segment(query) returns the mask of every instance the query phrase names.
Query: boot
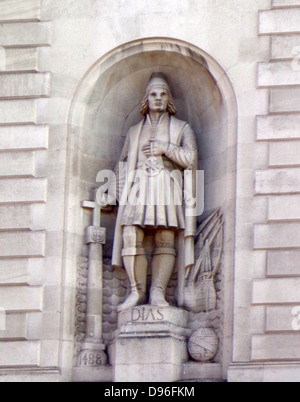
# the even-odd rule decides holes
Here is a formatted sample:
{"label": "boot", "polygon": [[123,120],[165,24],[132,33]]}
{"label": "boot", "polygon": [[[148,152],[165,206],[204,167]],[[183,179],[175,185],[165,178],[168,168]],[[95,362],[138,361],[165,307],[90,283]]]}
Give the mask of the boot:
{"label": "boot", "polygon": [[148,264],[146,256],[123,256],[124,263],[128,277],[130,282],[131,292],[127,299],[123,304],[118,307],[118,313],[145,303],[147,299],[146,293],[147,277],[147,272]]}
{"label": "boot", "polygon": [[150,305],[160,307],[168,307],[169,305],[165,298],[166,289],[168,285],[174,269],[175,261],[175,256],[167,254],[163,254],[159,255],[155,255],[152,262],[152,282],[150,292]]}

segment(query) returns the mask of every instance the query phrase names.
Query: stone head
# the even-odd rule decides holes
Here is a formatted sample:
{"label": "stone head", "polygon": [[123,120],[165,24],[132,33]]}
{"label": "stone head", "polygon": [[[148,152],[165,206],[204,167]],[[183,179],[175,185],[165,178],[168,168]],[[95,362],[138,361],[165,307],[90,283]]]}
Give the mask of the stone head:
{"label": "stone head", "polygon": [[169,86],[163,74],[160,73],[152,75],[148,84],[145,96],[141,104],[140,112],[144,116],[148,114],[150,110],[156,112],[164,112],[168,111],[172,115],[176,115],[176,107],[173,99],[171,93]]}

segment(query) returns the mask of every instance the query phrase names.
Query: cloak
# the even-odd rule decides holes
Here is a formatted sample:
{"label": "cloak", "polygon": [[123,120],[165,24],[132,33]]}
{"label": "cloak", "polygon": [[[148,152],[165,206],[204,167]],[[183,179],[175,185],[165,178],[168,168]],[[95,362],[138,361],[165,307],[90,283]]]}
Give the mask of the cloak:
{"label": "cloak", "polygon": [[[145,119],[131,128],[127,135],[122,153],[119,161],[124,163],[121,173],[116,171],[119,194],[119,207],[115,229],[112,262],[113,267],[123,268],[122,252],[123,244],[123,229],[121,224],[122,218],[126,203],[130,190],[134,183],[135,173],[137,166],[140,136],[144,125]],[[196,193],[194,175],[197,169],[198,159],[196,140],[195,136],[189,124],[172,116],[170,118],[170,143],[179,148],[178,151],[182,151],[183,144],[188,147],[190,156],[189,166],[182,170],[190,172],[191,179],[184,182],[184,188],[185,192],[196,197]],[[196,234],[197,216],[189,216],[187,206],[185,206],[185,231],[178,232],[176,267],[178,271],[178,285],[180,289],[184,286],[185,278],[185,270],[193,266],[195,262],[194,241]]]}

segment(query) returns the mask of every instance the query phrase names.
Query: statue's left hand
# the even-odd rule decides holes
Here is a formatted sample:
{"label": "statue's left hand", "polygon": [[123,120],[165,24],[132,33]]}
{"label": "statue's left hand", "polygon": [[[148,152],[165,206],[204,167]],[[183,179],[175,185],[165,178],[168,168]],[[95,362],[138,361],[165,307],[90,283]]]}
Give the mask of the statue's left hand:
{"label": "statue's left hand", "polygon": [[156,140],[152,142],[152,147],[150,143],[143,147],[143,151],[144,153],[147,157],[156,156],[161,156],[165,154],[167,152],[168,148],[168,144],[160,141],[158,140]]}

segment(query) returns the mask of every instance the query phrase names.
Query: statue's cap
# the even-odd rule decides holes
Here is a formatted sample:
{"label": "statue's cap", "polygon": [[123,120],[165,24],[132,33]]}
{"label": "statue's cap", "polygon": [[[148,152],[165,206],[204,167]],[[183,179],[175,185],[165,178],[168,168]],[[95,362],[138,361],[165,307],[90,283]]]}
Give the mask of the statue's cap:
{"label": "statue's cap", "polygon": [[169,92],[170,92],[170,88],[166,79],[163,73],[153,73],[148,84],[147,89],[147,93],[148,93],[155,87],[161,87],[165,89]]}

